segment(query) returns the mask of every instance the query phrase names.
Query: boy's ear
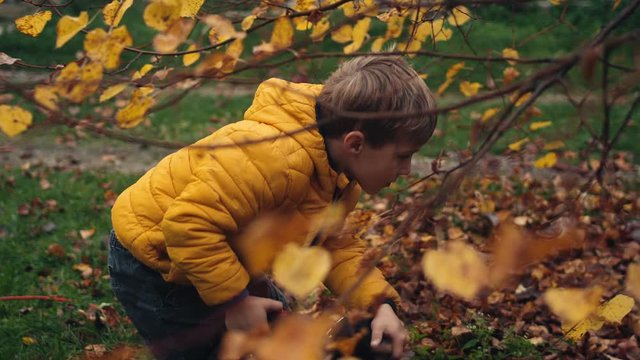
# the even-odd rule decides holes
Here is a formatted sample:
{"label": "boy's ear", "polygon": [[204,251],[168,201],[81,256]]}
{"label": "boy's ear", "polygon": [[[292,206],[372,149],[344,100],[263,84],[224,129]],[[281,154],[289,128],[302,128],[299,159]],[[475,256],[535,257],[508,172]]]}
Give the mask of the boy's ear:
{"label": "boy's ear", "polygon": [[362,151],[365,144],[365,138],[364,134],[360,131],[351,131],[344,135],[343,142],[343,146],[345,151],[350,154],[358,154]]}

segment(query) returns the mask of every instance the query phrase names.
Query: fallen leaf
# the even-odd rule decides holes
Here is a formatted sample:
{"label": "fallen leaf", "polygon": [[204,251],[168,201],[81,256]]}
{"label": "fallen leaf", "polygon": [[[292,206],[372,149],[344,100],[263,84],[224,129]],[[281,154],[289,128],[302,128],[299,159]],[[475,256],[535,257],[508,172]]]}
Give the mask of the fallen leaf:
{"label": "fallen leaf", "polygon": [[626,284],[626,288],[635,298],[640,300],[640,263],[634,263],[629,265],[627,271]]}
{"label": "fallen leaf", "polygon": [[619,294],[612,299],[602,304],[588,317],[574,324],[567,324],[562,327],[566,337],[575,341],[579,341],[587,331],[597,331],[606,323],[620,323],[625,316],[631,311],[635,303],[632,297]]}
{"label": "fallen leaf", "polygon": [[38,343],[38,341],[34,338],[27,336],[23,336],[21,339],[21,340],[23,344],[28,346],[33,345]]}
{"label": "fallen leaf", "polygon": [[555,288],[547,290],[544,295],[544,300],[554,314],[559,317],[563,325],[570,324],[574,324],[588,317],[598,306],[604,290],[598,287],[588,289],[565,289]]}
{"label": "fallen leaf", "polygon": [[66,254],[64,249],[61,245],[57,243],[53,243],[48,246],[47,250],[47,254],[54,257],[59,258],[64,258]]}

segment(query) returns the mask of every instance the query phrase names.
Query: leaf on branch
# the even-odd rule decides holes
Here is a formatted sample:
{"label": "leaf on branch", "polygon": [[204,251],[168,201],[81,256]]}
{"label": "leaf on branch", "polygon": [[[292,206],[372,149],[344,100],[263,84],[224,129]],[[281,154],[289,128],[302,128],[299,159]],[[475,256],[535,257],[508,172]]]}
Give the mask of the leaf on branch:
{"label": "leaf on branch", "polygon": [[16,29],[20,32],[24,34],[29,35],[33,37],[37,37],[43,30],[48,21],[51,20],[52,15],[51,11],[47,11],[39,12],[35,14],[21,17],[15,20]]}
{"label": "leaf on branch", "polygon": [[18,106],[0,105],[0,128],[4,133],[10,137],[13,137],[25,131],[32,123],[32,114],[28,111]]}
{"label": "leaf on branch", "polygon": [[204,0],[182,0],[181,2],[180,17],[194,18],[202,6],[204,2]]}
{"label": "leaf on branch", "polygon": [[80,103],[87,97],[93,94],[98,88],[102,79],[103,73],[103,69],[101,64],[96,62],[89,62],[80,67],[75,61],[66,65],[55,80],[55,85],[57,93],[62,97],[76,103]]}
{"label": "leaf on branch", "polygon": [[345,16],[351,18],[361,14],[368,16],[373,16],[377,15],[377,6],[375,0],[365,0],[363,1],[351,1],[344,4],[339,7],[343,10]]}
{"label": "leaf on branch", "polygon": [[[200,53],[198,52],[194,52],[196,53],[185,54],[183,57],[182,62],[183,60],[183,65],[188,67],[198,61],[200,57]],[[196,44],[192,44],[185,50],[190,51],[192,51],[197,49],[198,48]]]}
{"label": "leaf on branch", "polygon": [[136,126],[143,121],[148,109],[155,104],[155,99],[149,96],[153,88],[149,87],[140,87],[133,92],[130,102],[116,113],[116,119],[120,128],[131,128]]}
{"label": "leaf on branch", "polygon": [[3,52],[0,52],[0,65],[13,65],[16,61],[20,61],[20,59],[12,57]]}
{"label": "leaf on branch", "polygon": [[482,123],[486,122],[494,117],[500,110],[500,108],[494,107],[495,108],[490,108],[485,110],[480,118],[480,120]]}
{"label": "leaf on branch", "polygon": [[46,85],[36,85],[34,92],[34,98],[36,102],[44,107],[49,110],[56,111],[59,109],[57,103],[58,98],[56,89],[54,86]]}
{"label": "leaf on branch", "polygon": [[167,30],[156,35],[153,40],[153,46],[156,51],[164,53],[169,53],[173,52],[186,40],[194,26],[196,22],[192,19],[186,18],[181,18],[174,22]]}
{"label": "leaf on branch", "polygon": [[529,141],[529,138],[527,137],[524,138],[508,145],[508,148],[513,151],[520,151],[523,145]]}
{"label": "leaf on branch", "polygon": [[350,54],[355,52],[360,49],[366,37],[367,37],[371,21],[371,18],[365,18],[360,20],[354,25],[352,34],[353,42],[345,47],[344,47],[344,54]]}
{"label": "leaf on branch", "polygon": [[87,11],[82,11],[78,17],[64,16],[58,21],[56,29],[57,31],[56,48],[60,48],[62,46],[72,38],[79,32],[87,26],[89,20]]}
{"label": "leaf on branch", "polygon": [[299,299],[303,299],[314,289],[320,285],[327,275],[331,267],[331,257],[328,251],[320,247],[301,247],[296,243],[291,242],[286,245],[283,250],[276,257],[273,263],[273,275],[276,282]]}
{"label": "leaf on branch", "polygon": [[503,71],[503,82],[505,86],[506,86],[512,83],[514,79],[518,77],[521,73],[515,68],[510,66],[510,67],[505,68]]}
{"label": "leaf on branch", "polygon": [[[519,55],[518,51],[512,48],[504,48],[502,51],[502,55],[504,58],[519,59]],[[507,60],[508,63],[512,66],[516,65],[517,63],[516,61],[512,60]]]}
{"label": "leaf on branch", "polygon": [[135,72],[132,77],[132,80],[137,80],[145,76],[148,72],[154,68],[155,67],[151,64],[146,64],[142,66],[141,69]]}
{"label": "leaf on branch", "polygon": [[292,20],[296,31],[305,31],[309,30],[312,26],[313,25],[307,18],[309,17],[296,17]]}
{"label": "leaf on branch", "polygon": [[180,18],[181,8],[182,8],[180,0],[152,0],[146,7],[143,14],[143,19],[146,25],[158,31],[164,31],[169,28],[170,25]]}
{"label": "leaf on branch", "polygon": [[353,28],[351,25],[347,24],[348,25],[344,25],[337,29],[331,32],[331,39],[336,42],[341,43],[345,43],[351,41],[353,38]]}
{"label": "leaf on branch", "polygon": [[640,299],[640,263],[629,264],[627,271],[626,284],[626,288],[629,293],[633,295],[636,299]]}
{"label": "leaf on branch", "polygon": [[331,26],[330,22],[328,17],[323,17],[317,22],[313,25],[312,30],[310,37],[313,42],[318,42],[323,40]]}
{"label": "leaf on branch", "polygon": [[111,86],[104,90],[102,94],[101,94],[99,98],[99,102],[101,103],[110,99],[116,96],[126,89],[128,85],[128,83],[120,83]]}
{"label": "leaf on branch", "polygon": [[226,56],[227,55],[234,60],[230,62],[228,67],[229,73],[233,70],[237,61],[241,56],[244,50],[243,39],[235,39],[227,48],[225,52]]}
{"label": "leaf on branch", "polygon": [[246,31],[252,27],[253,23],[257,17],[258,16],[251,14],[253,15],[249,15],[244,18],[241,23],[241,29],[244,31]]}
{"label": "leaf on branch", "polygon": [[529,129],[533,131],[547,127],[551,126],[553,122],[549,121],[542,121],[540,122],[532,122],[529,127]]}
{"label": "leaf on branch", "polygon": [[423,271],[426,277],[433,282],[436,287],[441,290],[463,298],[467,300],[471,300],[477,295],[479,291],[488,286],[489,270],[480,253],[471,246],[461,241],[454,241],[447,244],[445,249],[427,251],[423,257],[422,262]]}
{"label": "leaf on branch", "polygon": [[462,81],[459,86],[460,90],[461,93],[467,97],[470,97],[476,95],[482,86],[480,83],[476,82]]}
{"label": "leaf on branch", "polygon": [[401,35],[405,18],[405,16],[401,16],[394,8],[389,14],[390,15],[386,18],[387,28],[385,35],[385,39],[397,38]]}
{"label": "leaf on branch", "polygon": [[207,25],[211,27],[209,34],[209,39],[212,45],[214,45],[223,42],[232,38],[243,39],[246,35],[245,31],[237,32],[235,29],[231,21],[223,16],[217,15],[208,15],[202,19]]}
{"label": "leaf on branch", "polygon": [[399,43],[398,45],[398,49],[403,51],[407,53],[409,53],[408,57],[412,58],[416,56],[415,52],[419,51],[422,46],[422,43],[418,40],[414,38],[413,38],[408,42],[410,43]]}
{"label": "leaf on branch", "polygon": [[550,4],[554,6],[558,6],[564,3],[565,2],[567,1],[565,0],[549,0]]}
{"label": "leaf on branch", "polygon": [[446,78],[449,79],[453,79],[459,72],[459,71],[463,69],[465,64],[464,62],[460,62],[453,65],[447,70],[446,74]]}
{"label": "leaf on branch", "polygon": [[563,324],[562,328],[566,337],[575,341],[579,341],[587,331],[597,331],[606,323],[620,323],[625,316],[631,311],[635,303],[634,299],[625,295],[619,294],[610,300],[598,306],[596,310],[587,317],[574,324],[569,323]]}
{"label": "leaf on branch", "polygon": [[118,26],[124,14],[130,7],[133,3],[133,0],[114,0],[104,7],[102,11],[105,23],[110,26]]}
{"label": "leaf on branch", "polygon": [[431,35],[436,42],[449,40],[452,36],[453,33],[452,30],[444,27],[444,20],[440,19],[436,19],[432,23],[431,29],[432,33]]}
{"label": "leaf on branch", "polygon": [[289,47],[293,42],[294,29],[289,18],[285,16],[276,19],[270,42],[275,49],[278,50]]}
{"label": "leaf on branch", "polygon": [[446,19],[450,24],[454,26],[460,26],[471,20],[470,11],[467,7],[461,5],[457,6],[451,10],[451,15]]}
{"label": "leaf on branch", "polygon": [[542,157],[538,159],[534,162],[534,167],[539,168],[549,168],[554,167],[557,161],[557,156],[555,152],[549,152]]}
{"label": "leaf on branch", "polygon": [[515,93],[510,96],[510,100],[513,102],[516,107],[518,107],[522,105],[528,101],[532,95],[532,93],[531,92],[527,92],[523,94],[522,94],[518,92],[516,93]]}
{"label": "leaf on branch", "polygon": [[100,28],[95,29],[91,31],[86,35],[84,43],[84,48],[88,57],[92,60],[101,64],[105,69],[110,70],[117,68],[120,63],[120,56],[125,47],[133,45],[133,41],[125,25],[115,29],[109,33]]}
{"label": "leaf on branch", "polygon": [[372,42],[371,49],[372,52],[381,52],[383,47],[387,40],[386,38],[382,37],[378,37]]}

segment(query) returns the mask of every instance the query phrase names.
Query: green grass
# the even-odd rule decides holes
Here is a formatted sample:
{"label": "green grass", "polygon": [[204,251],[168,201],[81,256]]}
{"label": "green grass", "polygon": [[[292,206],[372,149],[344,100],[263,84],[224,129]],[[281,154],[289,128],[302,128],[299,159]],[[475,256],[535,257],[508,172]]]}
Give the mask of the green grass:
{"label": "green grass", "polygon": [[[71,304],[42,300],[0,301],[0,351],[4,359],[62,359],[79,352],[88,344],[104,344],[110,346],[121,343],[138,341],[130,325],[122,322],[112,327],[88,320],[78,310],[88,310],[91,304],[114,303],[107,275],[107,250],[105,241],[110,229],[110,206],[105,202],[104,195],[108,188],[118,193],[136,177],[113,174],[55,172],[36,168],[28,171],[4,170],[0,176],[0,191],[3,195],[0,199],[0,258],[0,294],[4,296],[15,295],[59,295],[72,299]],[[86,281],[72,266],[83,262],[89,264],[94,270],[94,274]],[[49,254],[48,247],[56,242],[64,249],[64,255],[60,257]],[[80,237],[79,230],[96,229],[94,235],[85,240]],[[40,177],[46,177],[52,186],[47,191],[40,187]],[[23,336],[37,340],[35,344],[27,345],[22,342]],[[19,215],[18,210],[27,208],[29,214]],[[118,310],[119,304],[113,304]]]}

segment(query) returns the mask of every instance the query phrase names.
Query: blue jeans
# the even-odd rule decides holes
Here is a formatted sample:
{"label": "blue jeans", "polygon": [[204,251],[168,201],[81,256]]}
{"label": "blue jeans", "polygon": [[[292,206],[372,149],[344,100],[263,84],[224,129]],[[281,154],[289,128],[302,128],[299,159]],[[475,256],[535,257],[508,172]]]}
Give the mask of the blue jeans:
{"label": "blue jeans", "polygon": [[[141,336],[156,358],[161,359],[214,359],[225,331],[224,312],[224,304],[213,306],[205,304],[193,286],[165,282],[159,273],[148,267],[135,258],[129,251],[122,246],[112,230],[110,238],[108,266],[113,291]],[[250,283],[249,291],[252,295],[272,298],[283,302],[288,307],[286,299],[280,290],[268,279],[261,279]]]}

